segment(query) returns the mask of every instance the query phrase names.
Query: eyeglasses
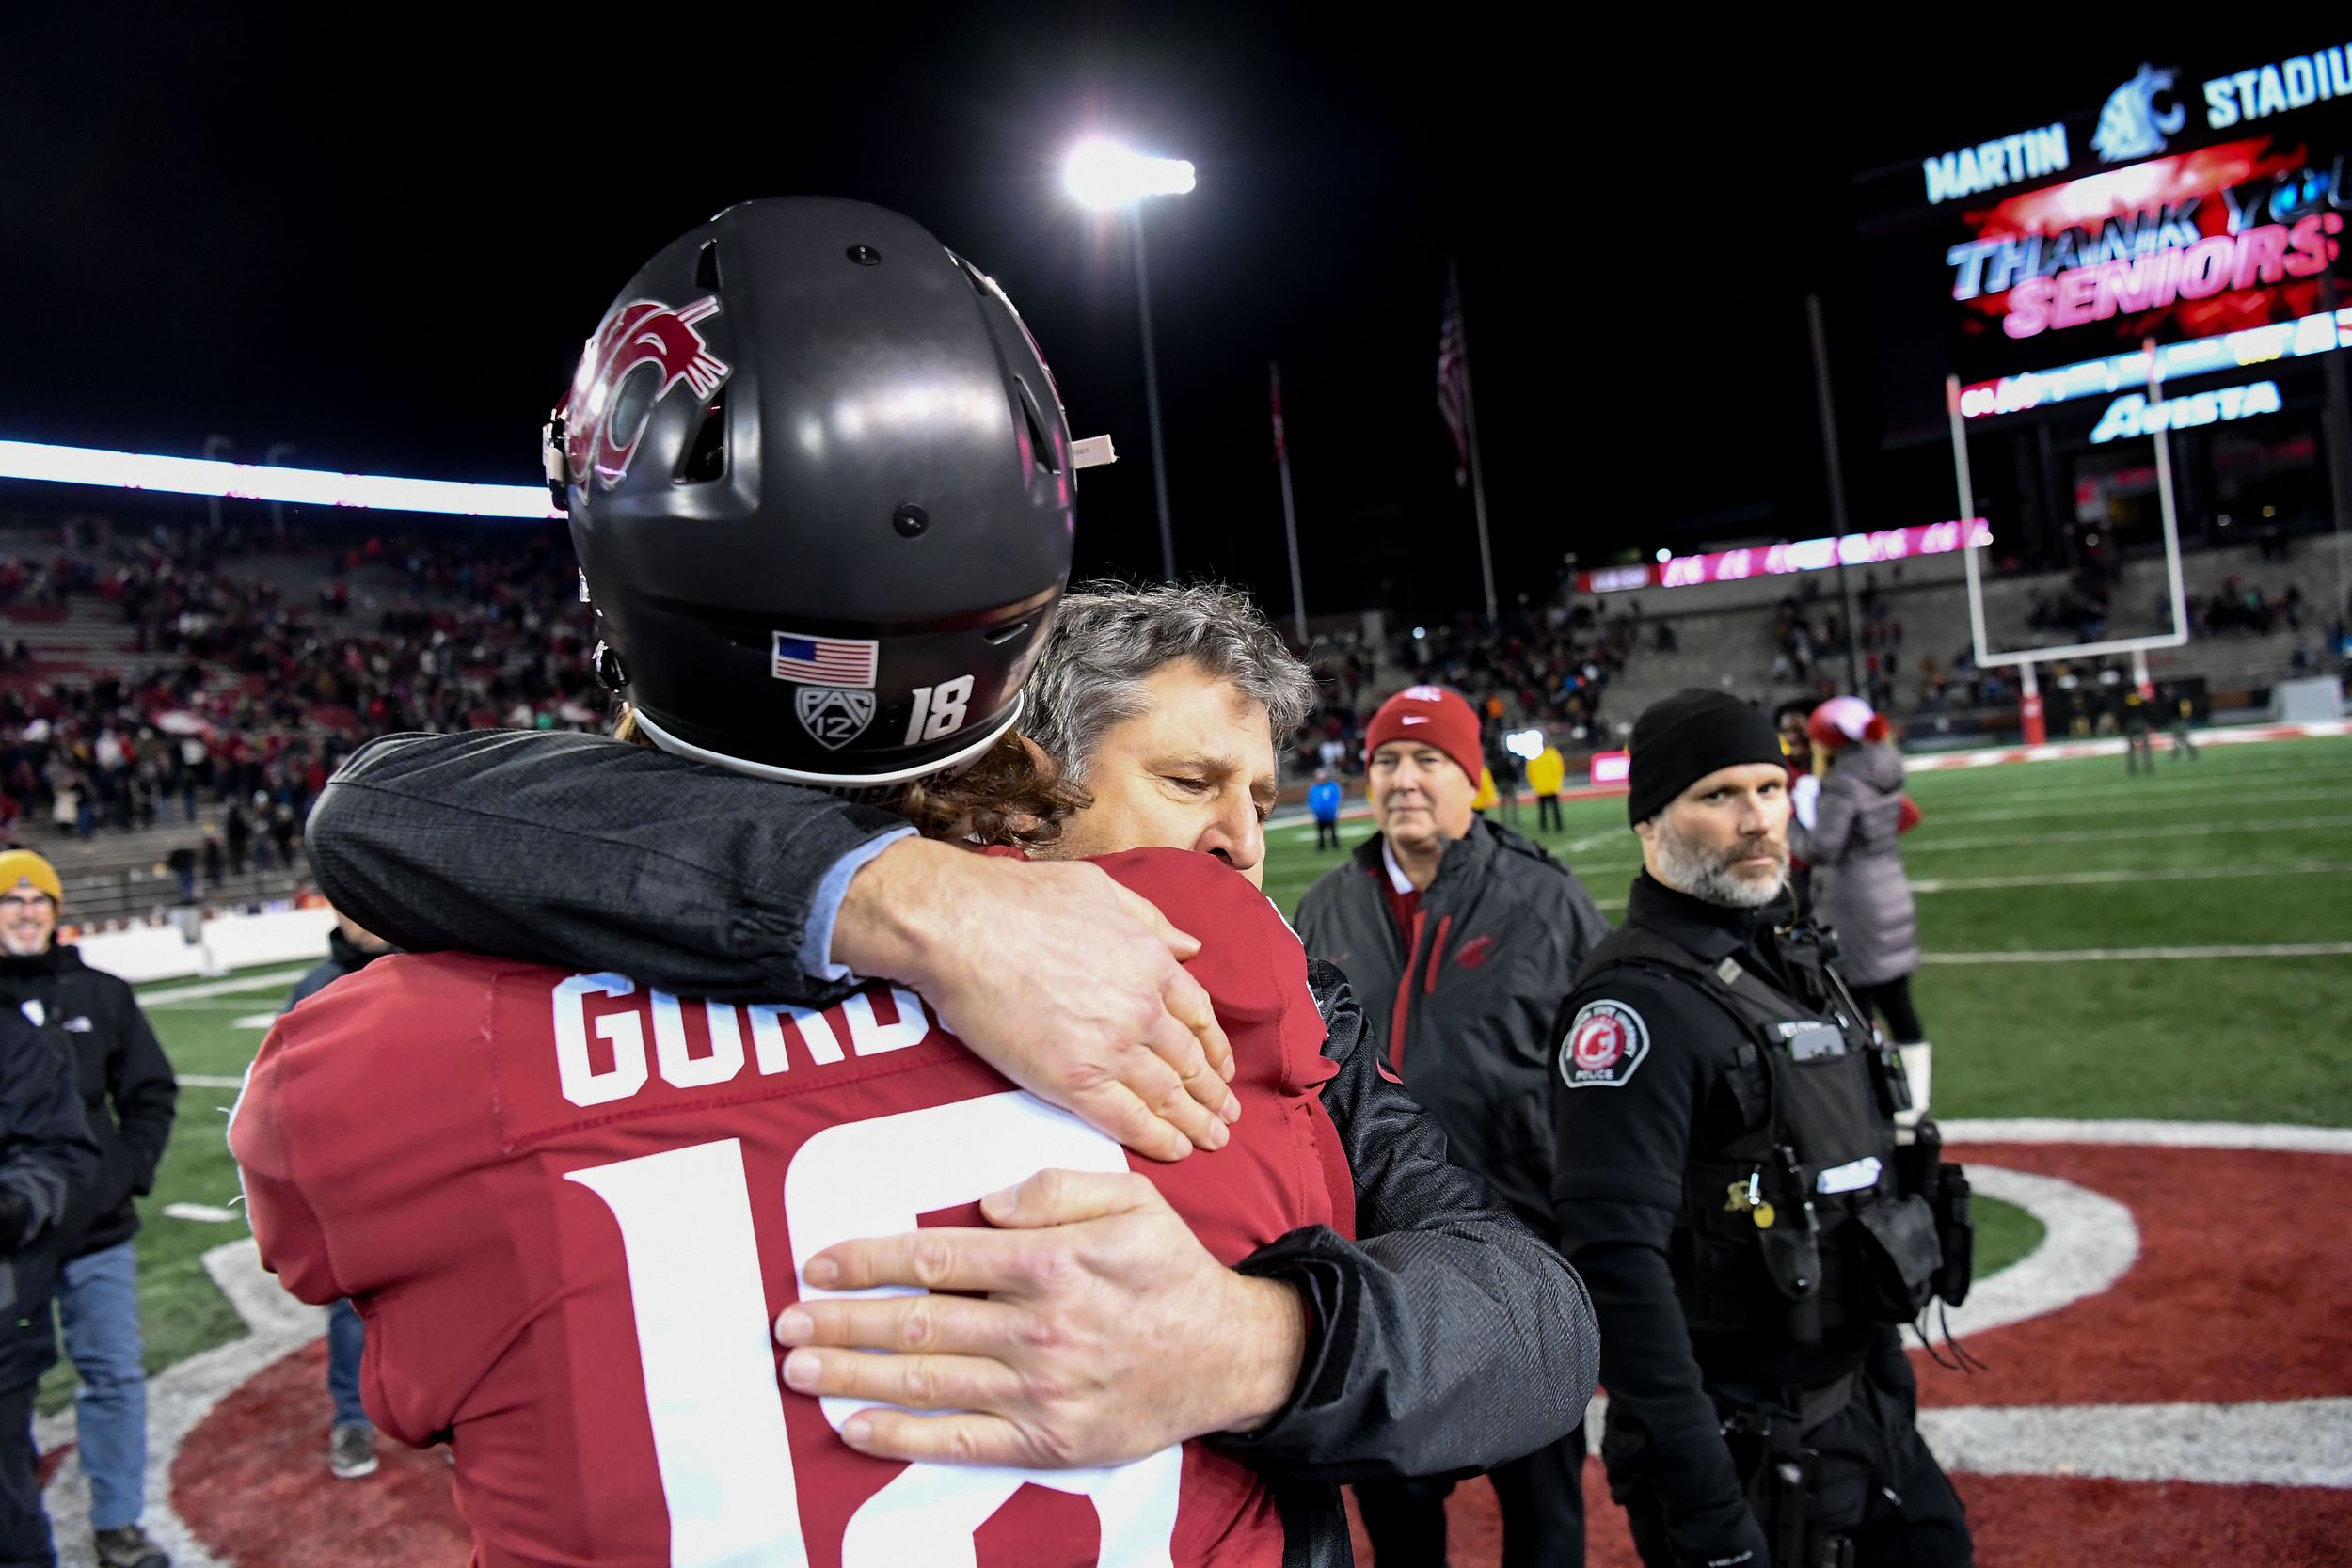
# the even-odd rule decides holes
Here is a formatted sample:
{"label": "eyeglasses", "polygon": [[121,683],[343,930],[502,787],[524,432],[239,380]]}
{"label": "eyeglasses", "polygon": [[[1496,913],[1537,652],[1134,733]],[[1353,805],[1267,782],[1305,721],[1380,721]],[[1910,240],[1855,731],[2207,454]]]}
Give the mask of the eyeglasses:
{"label": "eyeglasses", "polygon": [[53,902],[46,894],[26,895],[12,894],[0,896],[0,911],[42,911],[54,907]]}

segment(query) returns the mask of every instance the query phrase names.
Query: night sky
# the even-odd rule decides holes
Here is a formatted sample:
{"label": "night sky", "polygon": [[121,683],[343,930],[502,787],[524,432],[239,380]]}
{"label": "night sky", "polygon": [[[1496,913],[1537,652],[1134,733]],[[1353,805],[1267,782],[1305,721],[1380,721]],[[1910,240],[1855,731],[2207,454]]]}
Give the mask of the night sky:
{"label": "night sky", "polygon": [[1616,550],[1829,531],[1803,300],[1817,290],[1828,309],[1856,527],[1948,516],[1948,473],[1878,459],[1869,338],[1851,224],[1850,177],[2091,105],[2163,39],[2059,40],[1987,17],[1976,38],[1739,36],[1676,13],[1613,40],[1513,7],[1363,8],[772,6],[730,22],[709,7],[650,8],[633,31],[604,24],[602,8],[358,8],[368,23],[228,7],[89,8],[12,7],[0,74],[0,274],[13,305],[0,361],[0,436],[194,454],[217,431],[250,461],[278,440],[315,466],[518,483],[534,478],[537,428],[610,298],[655,248],[732,200],[792,192],[850,196],[902,209],[996,276],[1053,363],[1077,434],[1112,433],[1122,462],[1085,482],[1079,569],[1149,575],[1158,567],[1133,280],[1125,241],[1061,195],[1058,158],[1089,128],[1198,164],[1200,187],[1146,214],[1179,569],[1239,578],[1287,610],[1288,583],[1267,424],[1266,361],[1281,359],[1311,611],[1475,607],[1475,536],[1432,386],[1446,262],[1459,257],[1502,591],[1549,591],[1566,550],[1594,565]]}

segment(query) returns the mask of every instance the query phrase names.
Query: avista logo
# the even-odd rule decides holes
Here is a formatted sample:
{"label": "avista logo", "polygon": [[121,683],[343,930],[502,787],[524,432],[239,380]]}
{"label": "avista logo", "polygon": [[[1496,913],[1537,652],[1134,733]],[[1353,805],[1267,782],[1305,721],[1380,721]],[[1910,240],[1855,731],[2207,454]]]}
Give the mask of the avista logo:
{"label": "avista logo", "polygon": [[708,399],[731,373],[731,367],[711,353],[694,325],[720,311],[716,298],[705,298],[678,310],[656,300],[635,300],[617,309],[589,341],[561,411],[565,418],[566,456],[572,475],[583,481],[590,473],[608,490],[626,474],[653,408],[683,380],[697,398]]}

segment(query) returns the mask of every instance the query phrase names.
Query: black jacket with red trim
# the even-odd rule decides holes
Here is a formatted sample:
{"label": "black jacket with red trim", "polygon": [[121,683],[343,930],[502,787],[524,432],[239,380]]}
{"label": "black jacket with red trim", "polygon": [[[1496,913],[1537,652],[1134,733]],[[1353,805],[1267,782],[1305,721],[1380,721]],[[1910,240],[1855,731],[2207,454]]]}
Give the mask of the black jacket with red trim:
{"label": "black jacket with red trim", "polygon": [[1349,861],[1314,882],[1301,900],[1294,922],[1311,955],[1337,965],[1374,1018],[1408,1090],[1438,1118],[1458,1162],[1485,1176],[1523,1220],[1550,1235],[1554,1146],[1550,1093],[1553,1014],[1584,958],[1609,932],[1609,926],[1575,875],[1536,844],[1483,817],[1446,848],[1434,881],[1422,892],[1409,948],[1388,902],[1381,837],[1366,839]]}

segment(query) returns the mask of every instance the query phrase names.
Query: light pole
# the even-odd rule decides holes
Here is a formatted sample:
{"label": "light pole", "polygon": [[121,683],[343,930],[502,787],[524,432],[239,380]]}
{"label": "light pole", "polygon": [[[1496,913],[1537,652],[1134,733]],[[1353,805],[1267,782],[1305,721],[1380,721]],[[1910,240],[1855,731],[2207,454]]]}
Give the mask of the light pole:
{"label": "light pole", "polygon": [[[266,466],[278,466],[298,450],[294,443],[281,441],[271,445],[265,451],[263,461]],[[285,532],[282,502],[273,501],[271,505],[274,536],[282,540]]]}
{"label": "light pole", "polygon": [[[217,434],[208,434],[203,443],[203,457],[211,461],[234,447],[235,443],[231,437]],[[208,498],[208,517],[211,530],[216,535],[220,527],[220,498],[216,495]]]}
{"label": "light pole", "polygon": [[1065,189],[1082,205],[1096,211],[1124,210],[1134,256],[1146,386],[1147,407],[1164,578],[1173,582],[1176,576],[1160,417],[1141,205],[1147,197],[1184,194],[1195,188],[1195,171],[1190,162],[1147,156],[1103,140],[1089,140],[1071,153],[1064,169]]}

